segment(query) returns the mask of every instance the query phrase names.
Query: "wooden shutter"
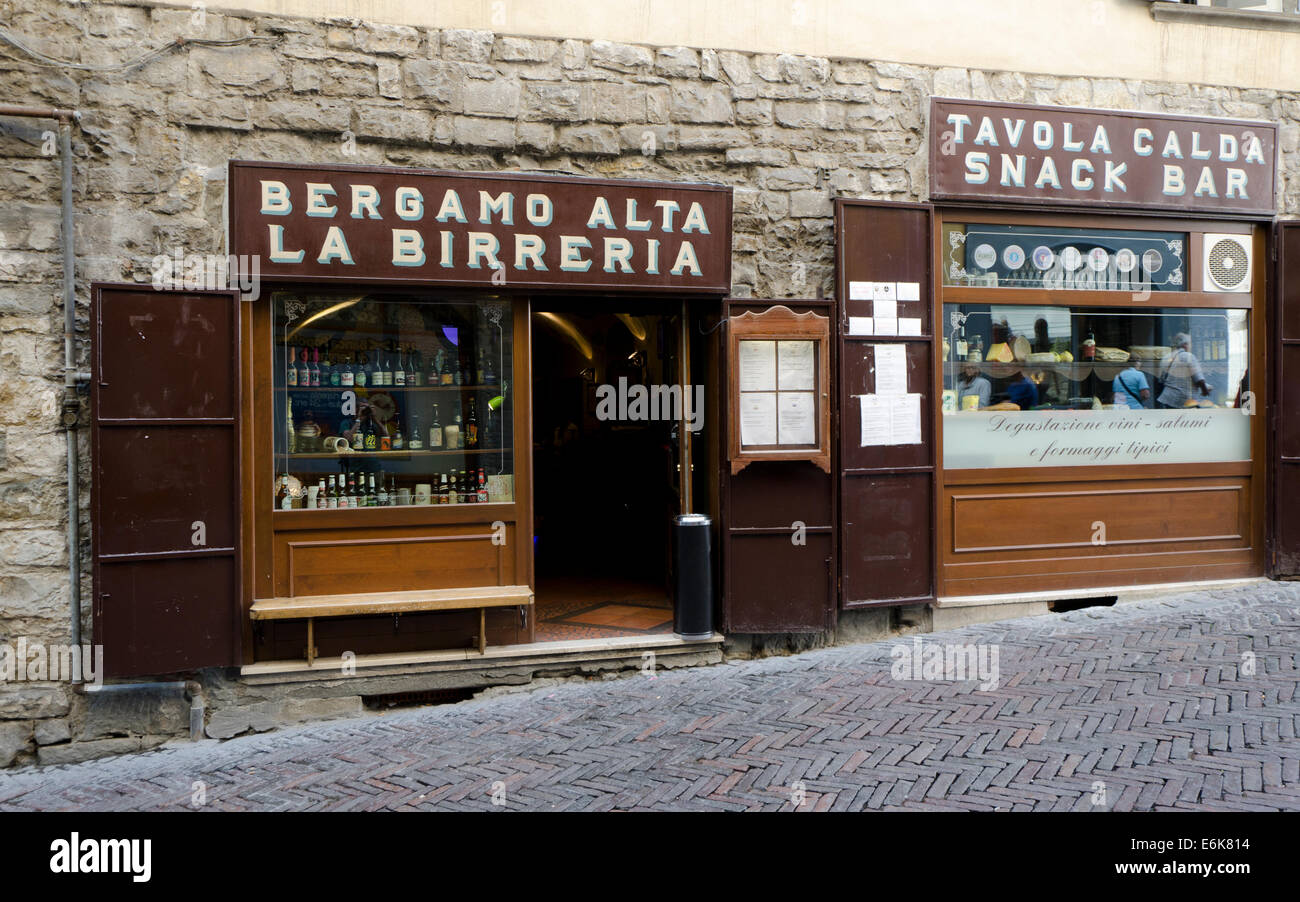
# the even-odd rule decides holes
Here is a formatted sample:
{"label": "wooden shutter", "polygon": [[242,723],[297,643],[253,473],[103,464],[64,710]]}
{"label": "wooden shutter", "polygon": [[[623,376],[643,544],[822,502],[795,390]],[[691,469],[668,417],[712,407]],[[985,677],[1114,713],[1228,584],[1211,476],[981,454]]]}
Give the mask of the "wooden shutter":
{"label": "wooden shutter", "polygon": [[[839,449],[839,519],[840,607],[847,608],[926,602],[933,598],[934,566],[935,441],[934,436],[934,338],[931,240],[933,211],[930,205],[837,199],[835,206],[836,280],[840,342],[839,359],[840,444]],[[905,348],[908,393],[920,394],[921,444],[863,445],[860,395],[875,393],[875,348],[893,346]],[[898,301],[898,316],[921,320],[920,336],[850,335],[849,317],[875,317],[873,300],[851,298],[853,282],[919,283],[919,301]]]}
{"label": "wooden shutter", "polygon": [[209,666],[234,665],[240,662],[241,523],[239,298],[235,291],[160,291],[138,286],[95,285],[92,303],[92,513],[94,642],[103,645],[106,676],[117,677],[169,674]]}
{"label": "wooden shutter", "polygon": [[1300,497],[1300,222],[1284,222],[1277,225],[1274,237],[1277,256],[1275,288],[1276,309],[1272,324],[1277,336],[1275,344],[1273,425],[1272,484],[1270,495],[1273,512],[1272,547],[1270,557],[1270,574],[1275,577],[1300,577],[1300,507],[1293,502]]}

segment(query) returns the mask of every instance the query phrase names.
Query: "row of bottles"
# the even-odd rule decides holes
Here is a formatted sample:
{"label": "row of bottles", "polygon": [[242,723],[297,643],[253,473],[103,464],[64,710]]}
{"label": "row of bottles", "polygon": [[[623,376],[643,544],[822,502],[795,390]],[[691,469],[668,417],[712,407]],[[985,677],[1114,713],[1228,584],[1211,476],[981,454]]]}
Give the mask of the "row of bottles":
{"label": "row of bottles", "polygon": [[316,487],[301,490],[296,498],[293,485],[296,479],[285,473],[277,480],[275,505],[280,509],[345,509],[436,504],[485,503],[489,502],[486,469],[454,470],[433,475],[431,482],[417,484],[414,488],[398,486],[396,475],[387,475],[383,472],[319,476]]}
{"label": "row of bottles", "polygon": [[443,426],[439,404],[433,404],[432,420],[426,431],[418,412],[410,414],[409,431],[404,430],[400,414],[394,415],[388,423],[378,422],[370,405],[362,405],[355,420],[341,419],[339,423],[339,439],[348,446],[322,446],[323,432],[310,410],[300,420],[294,417],[292,398],[286,398],[287,453],[345,452],[362,453],[368,452],[478,449],[482,447],[492,447],[491,442],[499,439],[494,428],[480,432],[476,398],[470,397],[468,417],[463,417],[461,401],[456,399],[453,421]]}
{"label": "row of bottles", "polygon": [[473,384],[494,385],[498,378],[493,360],[480,347],[476,369],[472,370],[468,362],[459,355],[440,348],[430,358],[426,368],[423,354],[416,348],[372,349],[366,352],[332,355],[327,344],[323,354],[321,347],[289,347],[286,357],[286,386],[293,387],[401,387],[443,386]]}

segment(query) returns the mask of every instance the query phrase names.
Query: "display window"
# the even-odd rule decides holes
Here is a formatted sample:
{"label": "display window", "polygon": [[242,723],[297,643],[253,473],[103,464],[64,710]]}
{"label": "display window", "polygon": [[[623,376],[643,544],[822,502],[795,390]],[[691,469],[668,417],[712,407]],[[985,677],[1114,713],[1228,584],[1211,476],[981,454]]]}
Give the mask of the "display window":
{"label": "display window", "polygon": [[943,305],[944,319],[950,330],[944,339],[944,466],[952,469],[1231,461],[1250,460],[1249,363],[1248,311],[1239,309],[1075,307],[962,303]]}
{"label": "display window", "polygon": [[514,501],[513,419],[511,403],[513,340],[510,306],[500,299],[456,300],[350,292],[276,291],[271,298],[275,411],[274,470],[276,510],[353,509],[473,503],[505,503]]}

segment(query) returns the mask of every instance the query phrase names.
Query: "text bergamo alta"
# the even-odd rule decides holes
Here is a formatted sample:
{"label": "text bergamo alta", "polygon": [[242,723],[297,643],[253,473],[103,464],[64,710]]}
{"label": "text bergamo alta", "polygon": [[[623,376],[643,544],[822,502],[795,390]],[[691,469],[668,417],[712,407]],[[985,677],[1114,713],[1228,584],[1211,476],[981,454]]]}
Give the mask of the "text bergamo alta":
{"label": "text bergamo alta", "polygon": [[[541,235],[521,230],[513,234],[513,247],[502,247],[501,239],[488,231],[465,231],[462,247],[458,247],[457,236],[449,227],[431,233],[433,248],[426,248],[425,235],[413,227],[391,228],[393,266],[422,267],[432,256],[442,268],[453,268],[459,260],[471,269],[499,270],[508,264],[516,270],[548,271],[553,263],[563,272],[586,272],[597,262],[607,272],[659,274],[661,265],[669,265],[671,275],[703,276],[692,240],[683,240],[672,261],[660,260],[661,240],[648,237],[635,243],[627,237],[600,236],[600,248],[593,248],[593,235],[559,235],[557,249],[549,248]],[[547,194],[529,193],[519,203],[513,192],[492,193],[480,189],[475,197],[448,188],[438,202],[434,222],[469,224],[473,215],[476,224],[514,227],[518,217],[534,228],[547,228],[554,219],[553,201]],[[709,235],[709,226],[700,203],[691,203],[684,213],[678,201],[656,200],[652,208],[639,211],[636,199],[628,198],[621,212],[623,228],[629,231]],[[329,183],[306,183],[305,216],[331,218],[339,215],[338,192]],[[383,220],[380,192],[374,186],[353,184],[347,202],[349,218]],[[391,198],[391,215],[401,222],[414,223],[425,220],[425,198],[415,187],[398,187]],[[351,265],[354,261],[342,227],[330,226],[319,248],[312,248],[317,263]],[[294,208],[289,188],[283,181],[261,180],[261,214],[286,217]],[[297,264],[303,261],[309,249],[285,247],[284,226],[270,224],[269,258],[272,263]],[[608,198],[597,196],[586,221],[586,230],[619,228]]]}
{"label": "text bergamo alta", "polygon": [[[1031,143],[1036,150],[1075,154],[1112,155],[1111,137],[1103,125],[1076,135],[1073,123],[1063,123],[1059,135],[1051,122],[1002,117],[999,122],[985,115],[976,124],[968,114],[949,114],[947,121],[954,129],[955,145],[967,143],[998,149],[996,163],[992,151],[969,150],[965,154],[965,182],[975,185],[987,184],[995,167],[1001,186],[1025,188],[1028,183],[1038,190],[1062,190],[1064,179],[1076,191],[1126,192],[1127,163],[1106,159],[1101,173],[1086,155],[1059,160],[1053,152],[1044,155],[1035,172],[1028,169],[1026,154],[1013,152]],[[1140,157],[1149,157],[1158,152],[1163,162],[1162,193],[1168,197],[1184,197],[1190,189],[1194,197],[1236,198],[1249,199],[1247,170],[1241,167],[1226,167],[1218,180],[1212,166],[1188,162],[1216,160],[1221,163],[1267,164],[1259,137],[1247,131],[1240,136],[1225,132],[1205,136],[1193,130],[1189,147],[1184,147],[1184,140],[1173,127],[1158,135],[1150,128],[1136,127],[1131,134],[1132,151]],[[1184,164],[1193,166],[1189,174]]]}

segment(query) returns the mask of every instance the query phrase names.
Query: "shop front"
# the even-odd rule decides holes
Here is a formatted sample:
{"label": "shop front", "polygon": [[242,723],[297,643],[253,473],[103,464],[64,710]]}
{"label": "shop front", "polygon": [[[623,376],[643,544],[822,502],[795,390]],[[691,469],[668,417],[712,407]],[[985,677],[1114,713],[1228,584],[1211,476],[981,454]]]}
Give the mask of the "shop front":
{"label": "shop front", "polygon": [[[910,471],[912,486],[902,500],[868,507],[870,519],[894,519],[914,541],[889,550],[883,569],[914,572],[914,591],[937,606],[1107,596],[1135,586],[1262,577],[1269,569],[1270,380],[1269,253],[1275,192],[1276,126],[1265,123],[933,99],[931,107],[931,205],[880,205],[842,200],[837,207],[842,314],[846,351],[842,443],[878,466],[873,483],[901,490]],[[909,436],[896,430],[900,404],[914,394],[926,422]],[[855,377],[850,360],[857,355],[875,363]],[[844,510],[861,499],[846,476]],[[855,586],[854,555],[846,551],[846,585]],[[844,522],[840,541],[850,541],[858,523]]]}
{"label": "shop front", "polygon": [[[97,423],[102,460],[111,455],[122,422],[210,432],[170,438],[166,459],[188,439],[205,448],[205,476],[174,480],[171,492],[140,491],[104,472],[96,485],[115,511],[203,527],[203,547],[178,548],[170,536],[127,556],[96,557],[110,582],[191,584],[167,610],[132,610],[151,593],[123,591],[123,601],[96,611],[100,635],[130,637],[108,645],[108,669],[118,675],[220,665],[337,670],[343,662],[451,650],[482,655],[488,647],[671,631],[669,527],[679,512],[709,513],[710,491],[691,489],[691,436],[704,447],[718,427],[716,408],[691,389],[689,355],[696,353],[700,388],[709,379],[697,322],[717,311],[729,284],[730,190],[713,186],[379,168],[231,162],[229,195],[231,259],[260,261],[258,289],[247,293],[179,293],[99,286],[98,317],[119,324],[145,322],[151,338],[221,329],[224,340],[202,346],[150,340],[151,349],[175,347],[178,361],[153,361],[170,372],[190,362],[205,378],[184,380],[170,391],[174,409],[161,419],[129,379],[102,379],[96,410],[137,407]],[[101,374],[131,364],[132,342],[101,346]],[[169,632],[169,661],[135,655]],[[228,385],[217,410],[213,385]],[[228,552],[213,573],[215,548]]]}

